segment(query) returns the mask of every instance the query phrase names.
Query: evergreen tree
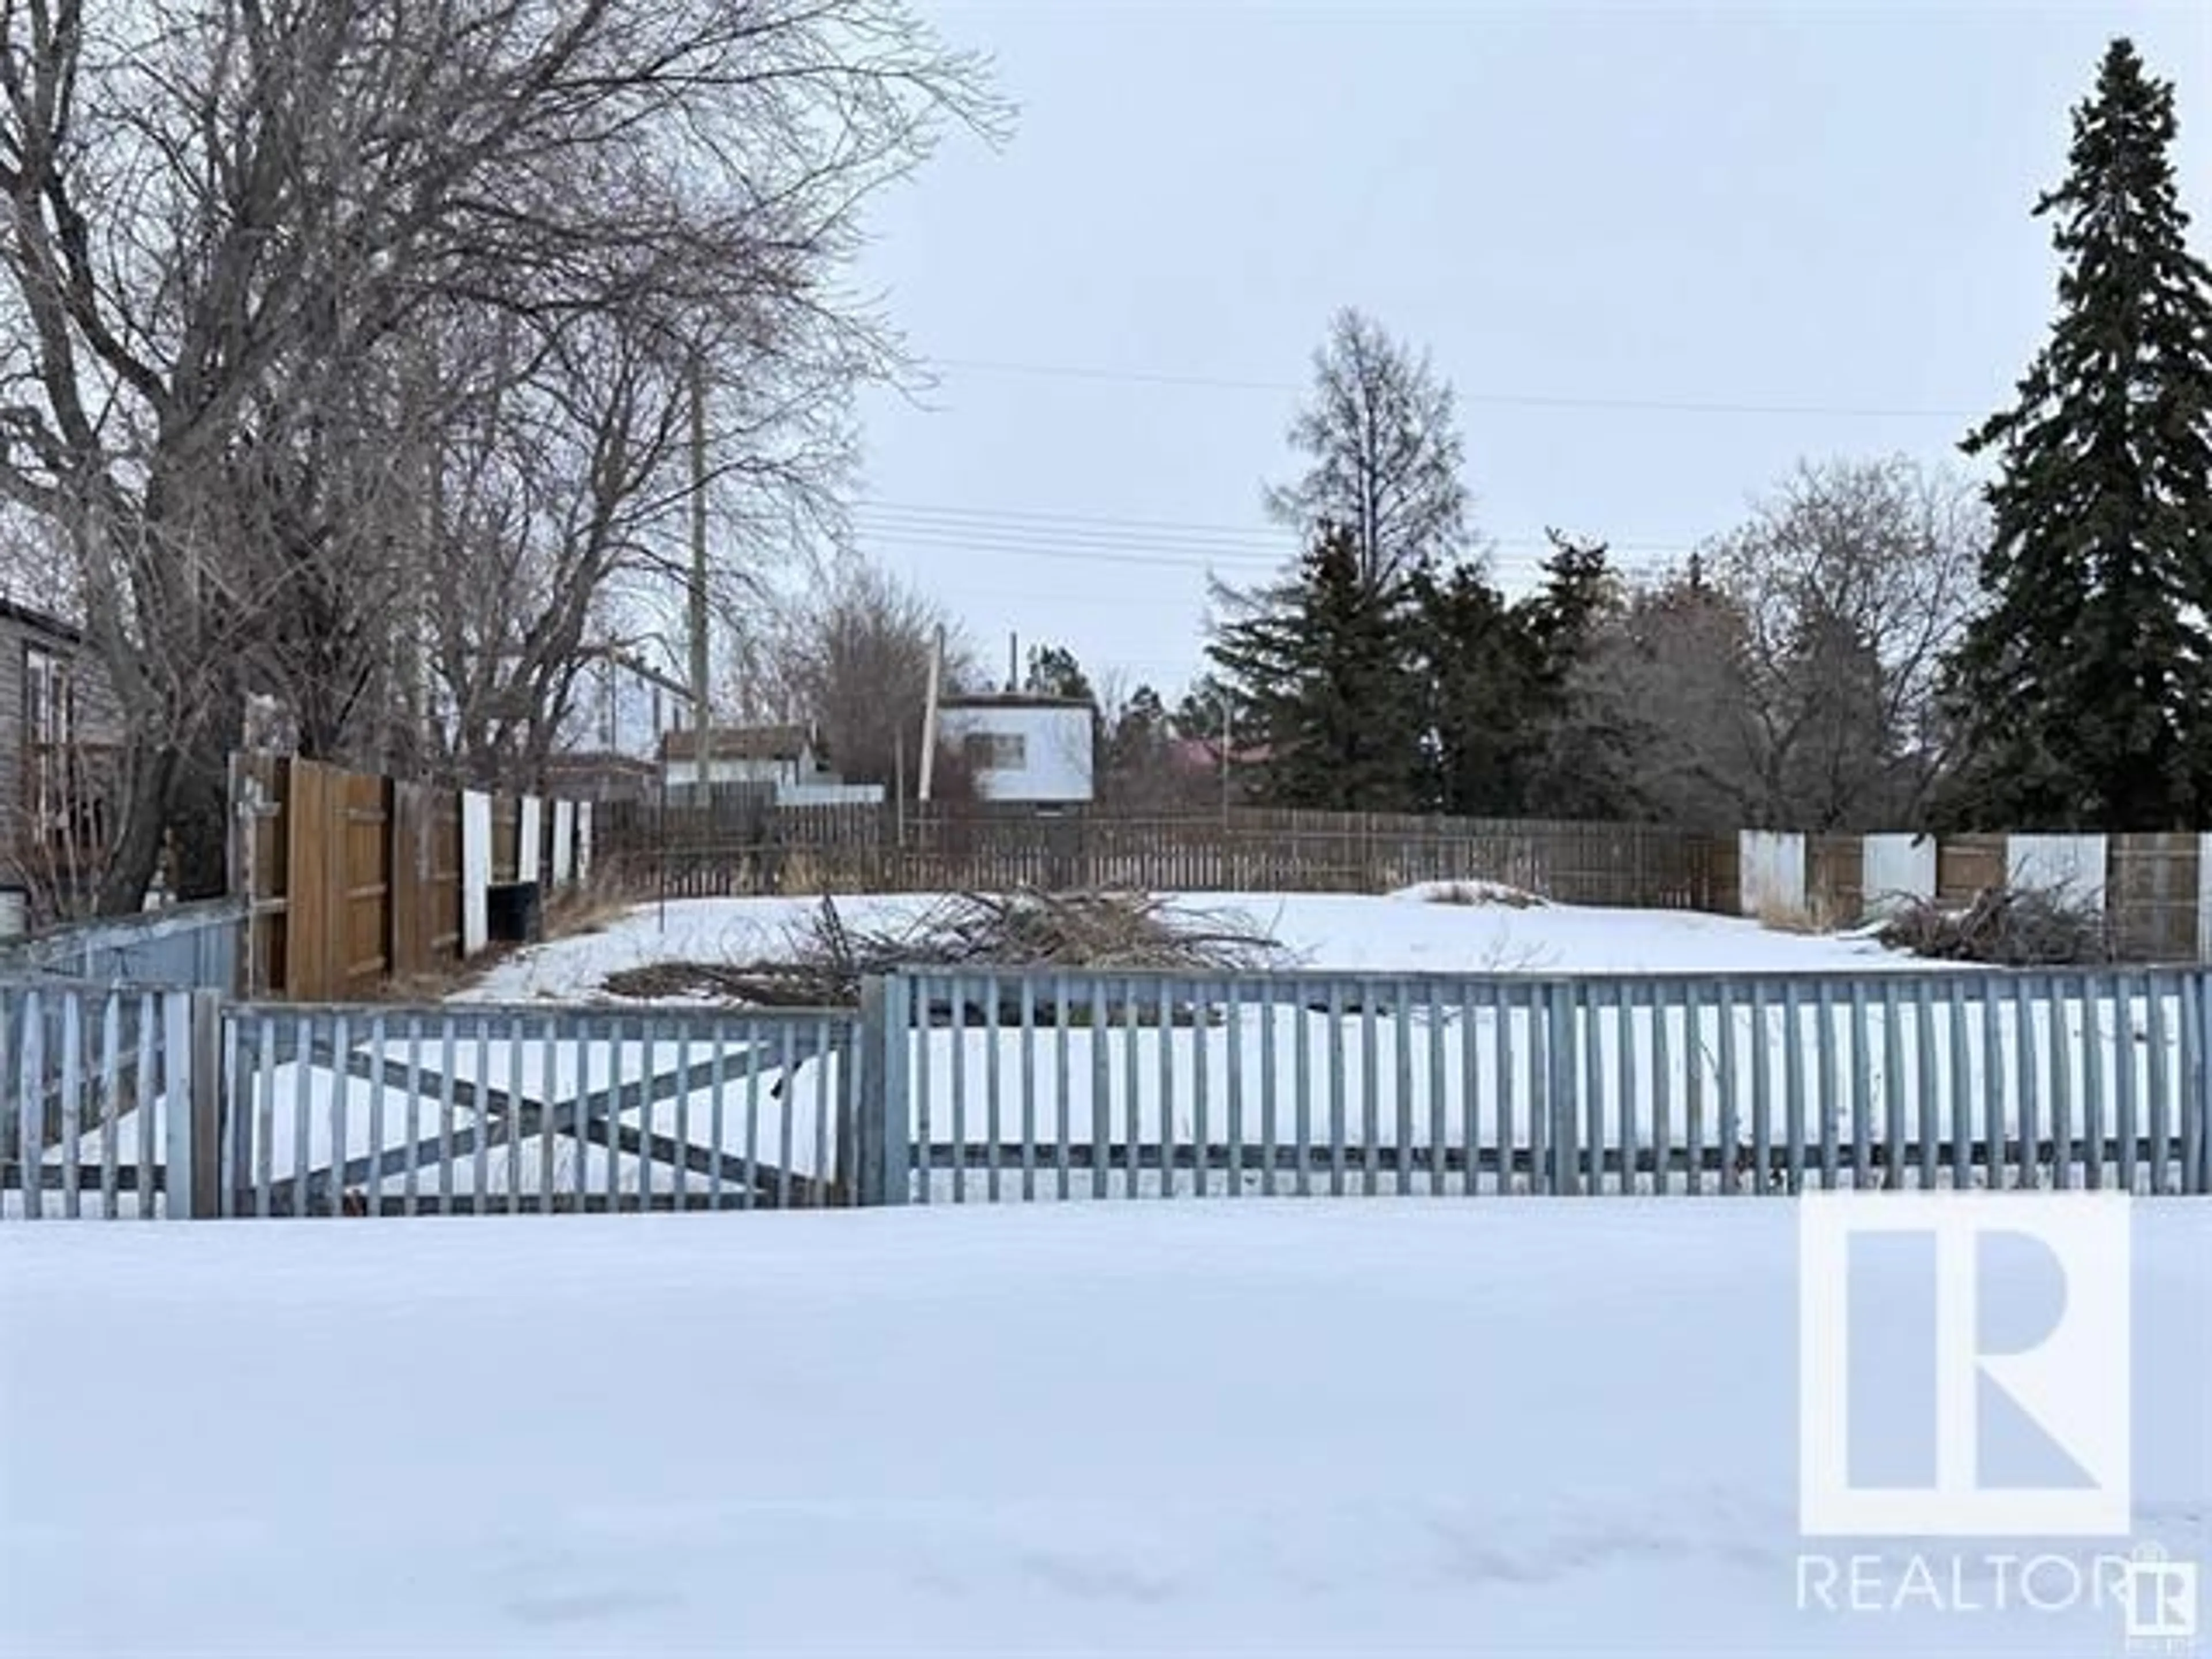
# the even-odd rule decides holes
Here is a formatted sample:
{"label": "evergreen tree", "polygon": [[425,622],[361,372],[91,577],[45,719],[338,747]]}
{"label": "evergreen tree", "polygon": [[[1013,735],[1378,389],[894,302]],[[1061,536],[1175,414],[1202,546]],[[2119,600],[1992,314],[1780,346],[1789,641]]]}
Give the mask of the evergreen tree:
{"label": "evergreen tree", "polygon": [[1022,690],[1027,695],[1096,702],[1094,690],[1074,654],[1063,646],[1037,646],[1030,651]]}
{"label": "evergreen tree", "polygon": [[1218,744],[1223,738],[1225,708],[1233,738],[1238,732],[1249,735],[1254,713],[1234,689],[1212,672],[1200,675],[1182,697],[1169,718],[1172,735],[1182,739]]}
{"label": "evergreen tree", "polygon": [[2189,250],[2169,153],[2176,131],[2172,84],[2149,78],[2133,46],[2119,40],[2106,52],[2094,95],[2075,112],[2068,178],[2034,209],[2051,217],[2062,266],[2058,313],[2047,342],[2020,384],[2018,401],[1966,439],[1967,452],[1994,451],[2002,471],[1989,492],[1994,536],[1981,568],[1986,603],[1952,666],[1951,684],[1972,755],[1954,812],[1993,824],[2143,829],[2189,826],[2212,819],[2212,272]]}
{"label": "evergreen tree", "polygon": [[1545,586],[1512,613],[1523,663],[1517,746],[1520,757],[1511,810],[1532,816],[1600,818],[1614,816],[1623,807],[1623,793],[1614,781],[1601,725],[1593,718],[1583,672],[1591,657],[1599,629],[1623,605],[1622,590],[1605,544],[1577,542],[1555,530],[1547,530],[1553,550],[1545,562]]}
{"label": "evergreen tree", "polygon": [[1269,756],[1262,772],[1261,793],[1273,805],[1328,810],[1404,812],[1419,805],[1424,700],[1419,693],[1412,654],[1413,632],[1406,586],[1378,588],[1367,580],[1357,534],[1349,528],[1326,525],[1291,580],[1260,599],[1237,600],[1238,616],[1218,628],[1207,648],[1238,705],[1251,710]]}
{"label": "evergreen tree", "polygon": [[1582,659],[1590,634],[1598,619],[1621,604],[1620,583],[1610,563],[1607,544],[1578,542],[1553,529],[1546,531],[1553,550],[1544,563],[1545,582],[1540,592],[1516,608],[1516,618],[1527,640],[1532,670],[1542,691],[1559,696],[1575,665]]}
{"label": "evergreen tree", "polygon": [[1441,576],[1424,572],[1413,586],[1419,650],[1429,697],[1428,779],[1425,804],[1443,813],[1463,816],[1508,816],[1517,812],[1528,744],[1529,657],[1527,637],[1504,598],[1474,565],[1458,564]]}
{"label": "evergreen tree", "polygon": [[1150,684],[1139,684],[1128,698],[1106,734],[1103,760],[1106,773],[1125,778],[1150,774],[1160,767],[1169,737],[1169,715],[1158,694]]}

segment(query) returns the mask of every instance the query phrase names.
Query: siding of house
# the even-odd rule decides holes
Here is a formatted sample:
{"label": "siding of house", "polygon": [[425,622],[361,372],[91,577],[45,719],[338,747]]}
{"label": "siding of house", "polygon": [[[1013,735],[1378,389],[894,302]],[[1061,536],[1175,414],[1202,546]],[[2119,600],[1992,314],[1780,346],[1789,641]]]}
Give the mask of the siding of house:
{"label": "siding of house", "polygon": [[988,801],[1070,805],[1091,801],[1094,794],[1093,711],[1084,706],[1025,704],[1010,701],[995,703],[946,703],[939,713],[941,739],[956,749],[964,749],[971,740],[1004,740],[1019,747],[1018,764],[975,758],[977,791]]}
{"label": "siding of house", "polygon": [[93,744],[112,738],[116,726],[115,705],[103,670],[67,626],[0,599],[0,864],[13,863],[17,834],[23,824],[32,747],[26,725],[27,653],[33,648],[44,650],[63,662],[70,674],[76,739]]}
{"label": "siding of house", "polygon": [[11,838],[14,827],[19,823],[26,767],[24,716],[24,661],[26,647],[34,638],[43,643],[45,637],[5,608],[0,606],[0,842]]}

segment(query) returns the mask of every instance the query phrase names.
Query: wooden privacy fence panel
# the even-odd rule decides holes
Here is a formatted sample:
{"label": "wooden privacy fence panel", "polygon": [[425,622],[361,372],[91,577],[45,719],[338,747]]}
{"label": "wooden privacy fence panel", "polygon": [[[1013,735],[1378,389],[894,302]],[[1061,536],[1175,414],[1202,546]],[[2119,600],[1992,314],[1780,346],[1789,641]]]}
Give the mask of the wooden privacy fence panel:
{"label": "wooden privacy fence panel", "polygon": [[290,876],[289,796],[290,761],[271,755],[234,757],[232,778],[231,885],[234,892],[246,895],[249,907],[243,981],[249,995],[272,992],[284,986],[289,970],[287,934]]}
{"label": "wooden privacy fence panel", "polygon": [[1807,902],[1811,919],[1819,926],[1851,926],[1859,921],[1865,911],[1864,838],[1856,835],[1826,834],[1811,836],[1807,840]]}
{"label": "wooden privacy fence panel", "polygon": [[[252,897],[246,989],[299,1000],[332,1001],[370,996],[389,978],[435,974],[468,955],[465,921],[473,904],[480,914],[487,886],[533,864],[541,882],[559,868],[573,881],[581,868],[586,813],[538,800],[539,858],[527,859],[520,839],[526,801],[513,797],[471,798],[489,808],[489,856],[471,871],[465,856],[464,796],[456,790],[348,771],[316,762],[240,756],[233,769],[239,829],[233,844],[233,880]],[[564,834],[563,857],[551,858],[550,842]]]}
{"label": "wooden privacy fence panel", "polygon": [[391,972],[400,976],[424,974],[457,960],[460,953],[461,886],[459,793],[416,783],[395,782],[392,787]]}
{"label": "wooden privacy fence panel", "polygon": [[289,766],[289,823],[290,889],[288,902],[286,995],[295,1000],[333,1000],[371,992],[390,972],[392,957],[388,933],[392,881],[390,785],[381,777],[349,773],[319,763],[294,760]]}
{"label": "wooden privacy fence panel", "polygon": [[1965,908],[1984,890],[2004,885],[2008,876],[2008,837],[2001,834],[1979,834],[1942,837],[1938,844],[1936,902],[1946,908]]}
{"label": "wooden privacy fence panel", "polygon": [[492,799],[492,879],[495,882],[516,881],[520,863],[520,829],[521,803],[517,797],[495,793]]}
{"label": "wooden privacy fence panel", "polygon": [[2106,896],[2107,915],[2116,946],[2123,957],[2149,961],[2179,962],[2194,960],[2198,951],[2199,905],[2203,836],[2191,831],[2166,834],[2114,836],[2109,842]]}

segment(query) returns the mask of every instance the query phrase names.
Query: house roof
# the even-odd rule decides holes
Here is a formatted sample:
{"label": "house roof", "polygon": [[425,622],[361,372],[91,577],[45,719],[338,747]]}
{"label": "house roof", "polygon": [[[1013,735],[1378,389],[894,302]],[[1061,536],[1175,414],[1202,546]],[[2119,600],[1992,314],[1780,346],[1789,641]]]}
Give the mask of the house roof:
{"label": "house roof", "polygon": [[[805,726],[795,725],[709,728],[708,738],[711,760],[796,760],[803,757],[811,744],[811,733]],[[699,740],[696,730],[664,732],[661,735],[660,751],[663,760],[687,761],[696,758]]]}
{"label": "house roof", "polygon": [[545,766],[549,772],[577,773],[592,771],[634,774],[649,778],[655,769],[651,761],[612,750],[592,750],[557,752],[547,757]]}
{"label": "house roof", "polygon": [[1096,704],[1089,699],[1017,693],[981,693],[945,696],[939,702],[939,711],[966,709],[1093,709]]}
{"label": "house roof", "polygon": [[[1169,757],[1175,765],[1194,769],[1218,769],[1222,761],[1222,747],[1219,742],[1200,738],[1170,738],[1167,746]],[[1229,753],[1231,766],[1265,765],[1272,757],[1272,748],[1265,744],[1236,744]]]}
{"label": "house roof", "polygon": [[0,594],[0,617],[52,637],[75,643],[82,641],[82,629],[52,615],[18,604]]}

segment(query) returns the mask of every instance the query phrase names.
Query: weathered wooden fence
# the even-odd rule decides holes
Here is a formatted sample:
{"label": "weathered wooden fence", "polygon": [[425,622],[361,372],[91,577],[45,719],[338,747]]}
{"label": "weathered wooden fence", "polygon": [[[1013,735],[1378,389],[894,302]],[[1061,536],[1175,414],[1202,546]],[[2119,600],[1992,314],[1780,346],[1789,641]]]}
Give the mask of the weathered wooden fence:
{"label": "weathered wooden fence", "polygon": [[1110,886],[1205,891],[1377,891],[1428,881],[1504,881],[1566,902],[1686,908],[1711,908],[1717,895],[1717,846],[1712,838],[1653,826],[1240,810],[1224,815],[1166,817],[1093,808],[1061,810],[830,806],[781,807],[734,798],[711,809],[635,803],[610,804],[602,810],[600,853],[631,886],[679,897],[816,890],[921,891]]}
{"label": "weathered wooden fence", "polygon": [[506,795],[486,796],[480,819],[490,842],[470,858],[467,799],[462,792],[359,773],[299,759],[252,756],[234,765],[233,887],[250,900],[245,984],[249,992],[316,1001],[367,998],[387,981],[440,974],[484,945],[471,936],[466,920],[491,884],[534,880],[549,887],[580,883],[590,872],[591,808]]}
{"label": "weathered wooden fence", "polygon": [[1850,924],[1876,902],[1904,897],[1929,899],[1946,907],[1964,907],[1984,889],[2005,885],[2062,888],[2073,901],[2104,912],[2114,953],[2123,959],[2148,962],[2212,961],[2212,834],[2192,831],[2107,835],[1979,834],[1932,837],[1903,835],[1792,836],[1747,831],[1739,868],[1756,873],[1740,878],[1738,905],[1748,914],[1759,908],[1753,894],[1786,887],[1796,908],[1814,922]]}

